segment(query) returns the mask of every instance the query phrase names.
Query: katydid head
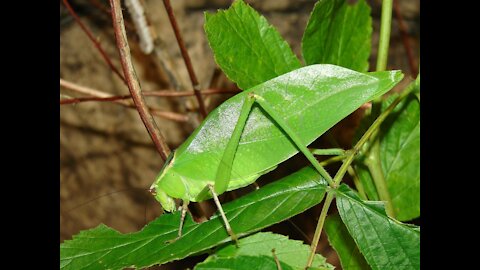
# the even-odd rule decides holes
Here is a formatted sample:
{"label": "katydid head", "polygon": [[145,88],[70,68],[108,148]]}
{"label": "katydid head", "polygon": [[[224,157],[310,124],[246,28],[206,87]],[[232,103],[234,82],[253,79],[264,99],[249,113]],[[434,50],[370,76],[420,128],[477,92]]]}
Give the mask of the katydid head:
{"label": "katydid head", "polygon": [[171,170],[172,164],[174,160],[175,153],[173,150],[168,157],[163,167],[157,177],[155,181],[150,188],[150,192],[154,197],[161,205],[164,211],[171,212],[177,211],[176,204],[174,198],[181,198],[181,196],[185,191],[180,178],[178,174],[176,174]]}

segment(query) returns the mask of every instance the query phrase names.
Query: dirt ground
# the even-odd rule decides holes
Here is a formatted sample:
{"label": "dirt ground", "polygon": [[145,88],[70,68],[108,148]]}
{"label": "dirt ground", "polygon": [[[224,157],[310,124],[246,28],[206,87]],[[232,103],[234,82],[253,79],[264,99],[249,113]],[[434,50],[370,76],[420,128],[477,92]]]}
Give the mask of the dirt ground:
{"label": "dirt ground", "polygon": [[[136,111],[110,102],[86,102],[74,105],[62,105],[60,111],[60,200],[61,204],[60,221],[60,242],[69,239],[80,231],[92,228],[102,223],[122,232],[132,232],[138,230],[162,213],[162,209],[147,190],[163,165],[163,161],[156,151]],[[172,89],[191,90],[190,82],[163,4],[161,0],[144,0],[149,18],[159,41],[153,54],[145,55],[140,50],[134,29],[127,29],[135,67],[144,90]],[[128,94],[128,89],[118,77],[110,70],[88,38],[60,2],[60,78],[109,93],[119,95]],[[228,7],[232,1],[220,0],[174,0],[172,5],[202,88],[215,87],[229,88],[234,87],[216,68],[212,53],[207,43],[203,28],[203,12]],[[272,23],[287,41],[297,55],[301,55],[300,41],[310,13],[315,1],[299,0],[254,0],[248,2]],[[194,98],[147,98],[149,105],[167,111],[185,114],[191,119],[187,122],[177,122],[157,117],[156,121],[172,149],[178,147],[198,124]],[[92,31],[116,66],[120,68],[110,16],[99,7],[108,8],[108,1],[80,0],[70,2],[83,21]],[[400,5],[417,61],[419,54],[419,0],[399,0]],[[397,22],[394,18],[390,48],[389,69],[400,69],[408,74],[410,70]],[[332,133],[343,147],[349,147],[351,138],[361,113],[355,113],[334,128]],[[317,206],[291,220],[312,239],[320,207]],[[374,19],[374,33],[370,66],[375,67],[380,11],[379,0],[369,1]],[[260,179],[259,184],[263,185],[305,164],[303,159],[296,157],[283,166],[278,171]],[[292,238],[308,242],[288,221],[266,229],[288,235]],[[318,252],[327,257],[329,262],[341,269],[335,253],[329,246],[323,235]],[[204,259],[200,256],[187,260],[168,264],[160,269],[185,269]],[[208,110],[212,110],[218,103],[232,95],[219,95],[207,98]],[[77,93],[61,88],[61,97],[77,97]],[[328,146],[328,141],[321,137],[315,144],[319,146]],[[126,21],[131,23],[129,16],[125,13]],[[215,208],[209,207],[211,213]]]}

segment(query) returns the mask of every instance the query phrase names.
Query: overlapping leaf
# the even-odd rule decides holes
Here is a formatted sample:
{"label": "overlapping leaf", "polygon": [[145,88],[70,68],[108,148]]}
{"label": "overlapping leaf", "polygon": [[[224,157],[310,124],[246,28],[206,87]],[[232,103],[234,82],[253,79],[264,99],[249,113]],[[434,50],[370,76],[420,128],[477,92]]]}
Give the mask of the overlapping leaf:
{"label": "overlapping leaf", "polygon": [[288,44],[280,35],[274,27],[270,25],[264,17],[260,15],[252,8],[240,0],[236,0],[229,9],[219,11],[215,14],[205,13],[205,30],[209,44],[213,51],[217,63],[228,77],[233,81],[242,89],[246,90],[258,84],[283,74],[301,67],[299,60],[292,51]]}
{"label": "overlapping leaf", "polygon": [[[382,168],[397,219],[402,221],[414,219],[420,216],[420,102],[414,94],[412,94],[399,104],[380,127],[380,157]],[[390,99],[384,105],[385,108],[394,100]]]}
{"label": "overlapping leaf", "polygon": [[338,214],[327,216],[324,227],[326,232],[328,236],[328,240],[337,253],[339,257],[343,270],[366,270],[371,269],[363,256],[360,252],[355,242],[349,233]]}
{"label": "overlapping leaf", "polygon": [[[141,231],[128,234],[122,234],[102,224],[94,229],[84,231],[60,245],[60,269],[122,269],[128,267],[140,268],[184,258],[191,255],[203,252],[210,248],[229,241],[230,239],[219,216],[213,216],[209,221],[197,224],[188,215],[184,226],[182,238],[172,243],[166,243],[167,240],[172,240],[177,236],[180,213],[171,214],[164,214],[149,224]],[[240,236],[249,234],[298,214],[321,202],[325,192],[325,182],[313,168],[307,167],[299,171],[236,200],[224,205],[225,213],[234,231]]]}
{"label": "overlapping leaf", "polygon": [[[378,137],[380,140],[380,149],[379,158],[383,174],[392,202],[397,219],[401,221],[407,221],[416,218],[420,216],[420,103],[419,94],[414,92],[397,105],[393,112],[389,115],[380,127]],[[355,168],[368,196],[372,200],[378,200],[379,198],[373,182],[372,177],[368,169],[363,163],[364,156],[359,156]],[[370,115],[363,119],[356,133],[356,140],[363,134],[374,119]],[[382,102],[382,110],[386,109],[398,95],[395,94],[389,97],[386,101]],[[368,144],[364,149],[368,149]]]}
{"label": "overlapping leaf", "polygon": [[[279,261],[289,266],[293,269],[303,270],[307,262],[310,251],[310,247],[297,240],[291,240],[287,237],[282,235],[266,232],[264,233],[258,233],[242,239],[241,240],[238,248],[233,244],[220,248],[215,254],[208,257],[205,262],[208,262],[228,258],[238,258],[246,256],[262,256],[273,257],[272,249],[274,249],[275,254]],[[319,254],[316,254],[312,266],[313,267],[326,270],[328,269],[332,270],[335,268],[326,262],[326,259]]]}
{"label": "overlapping leaf", "polygon": [[370,8],[364,0],[360,0],[354,5],[349,5],[346,0],[320,0],[316,4],[310,18],[303,36],[302,45],[303,56],[307,65],[323,63],[330,64],[334,64],[362,72],[368,71],[368,59],[370,55],[371,45],[372,21],[370,15]]}
{"label": "overlapping leaf", "polygon": [[336,202],[339,213],[350,234],[357,244],[359,249],[372,269],[420,269],[420,228],[415,226],[401,223],[388,217],[385,212],[384,206],[381,202],[363,201],[346,185],[341,185],[336,192]]}

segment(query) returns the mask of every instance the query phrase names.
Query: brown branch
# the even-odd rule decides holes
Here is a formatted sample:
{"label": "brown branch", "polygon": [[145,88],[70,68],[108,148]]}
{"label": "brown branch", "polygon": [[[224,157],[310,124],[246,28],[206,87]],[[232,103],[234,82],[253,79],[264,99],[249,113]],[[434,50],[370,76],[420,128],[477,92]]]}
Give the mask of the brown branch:
{"label": "brown branch", "polygon": [[107,64],[115,74],[116,74],[126,83],[125,79],[118,69],[114,66],[110,59],[90,30],[85,26],[71,6],[68,1],[69,0],[63,0],[63,2],[69,12],[81,28],[86,34],[100,53]]}
{"label": "brown branch", "polygon": [[163,0],[164,5],[166,9],[170,22],[174,31],[177,42],[180,48],[181,52],[183,58],[193,87],[195,95],[199,104],[199,111],[203,118],[207,117],[207,113],[203,99],[203,98],[200,92],[200,86],[192,65],[191,60],[187,51],[182,37],[175,17],[169,0]]}
{"label": "brown branch", "polygon": [[[80,93],[86,94],[91,97],[86,97],[67,99],[60,99],[60,105],[71,104],[92,100],[99,101],[110,101],[116,104],[124,106],[132,109],[136,109],[135,105],[123,99],[130,99],[132,95],[117,96],[113,96],[107,93],[94,89],[78,85],[74,83],[61,79],[60,80],[60,85],[70,90]],[[180,122],[186,122],[189,120],[188,116],[172,112],[163,111],[157,108],[153,108],[149,107],[150,112],[154,115],[165,119]]]}
{"label": "brown branch", "polygon": [[[161,90],[159,91],[143,91],[144,95],[146,96],[167,97],[184,97],[193,96],[195,95],[195,91],[185,91],[165,90]],[[241,90],[229,89],[219,89],[211,88],[213,89],[208,89],[200,91],[201,94],[204,95],[227,94],[235,94],[241,92]]]}
{"label": "brown branch", "polygon": [[90,96],[103,98],[107,97],[111,97],[114,96],[110,94],[105,92],[94,89],[76,84],[74,83],[60,78],[60,86],[79,93],[85,94]]}
{"label": "brown branch", "polygon": [[123,16],[120,3],[120,0],[110,0],[111,9],[113,26],[117,45],[124,74],[127,81],[128,87],[133,100],[141,119],[157,149],[165,162],[171,151],[155,122],[155,121],[147,107],[147,105],[142,95],[140,84],[136,75],[131,59],[130,50],[127,39],[123,20]]}
{"label": "brown branch", "polygon": [[122,96],[102,97],[84,97],[68,98],[64,98],[60,99],[60,105],[64,105],[73,104],[91,101],[108,102],[126,99],[130,99],[132,97],[129,95],[124,95],[126,96]]}
{"label": "brown branch", "polygon": [[[104,14],[108,16],[109,20],[111,17],[111,13],[109,8],[102,4],[97,0],[90,0],[90,3],[93,5]],[[130,22],[126,21],[124,21],[124,24],[127,30],[135,32],[135,28],[134,27]]]}
{"label": "brown branch", "polygon": [[402,16],[400,11],[400,7],[397,0],[393,0],[393,7],[399,26],[399,28],[401,35],[404,47],[406,51],[410,68],[412,75],[413,78],[416,78],[418,74],[418,69],[415,57],[414,57],[412,48],[410,42],[406,24],[405,23]]}
{"label": "brown branch", "polygon": [[[60,78],[60,86],[64,87],[73,91],[92,96],[98,98],[114,98],[117,100],[125,99],[129,99],[132,95],[125,95],[115,96],[102,91],[87,87],[79,85],[69,81]],[[194,91],[179,91],[167,89],[162,90],[148,91],[142,91],[144,96],[165,97],[186,97],[195,95]],[[235,94],[241,92],[238,88],[230,89],[226,89],[213,88],[209,89],[203,90],[201,92],[202,95],[229,94]],[[113,100],[104,100],[107,101],[115,101]]]}

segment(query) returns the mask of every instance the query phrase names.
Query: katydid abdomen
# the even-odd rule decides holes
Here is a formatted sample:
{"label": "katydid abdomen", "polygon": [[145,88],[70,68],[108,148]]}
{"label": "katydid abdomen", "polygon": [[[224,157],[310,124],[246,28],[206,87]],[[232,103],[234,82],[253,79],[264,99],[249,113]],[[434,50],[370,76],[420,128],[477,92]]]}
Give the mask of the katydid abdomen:
{"label": "katydid abdomen", "polygon": [[[282,75],[244,91],[227,100],[214,110],[209,115],[184,143],[175,151],[171,159],[163,168],[152,187],[156,190],[156,197],[166,211],[175,211],[172,198],[178,198],[187,201],[201,201],[212,197],[209,193],[202,192],[208,184],[213,185],[226,146],[231,137],[247,95],[252,94],[262,97],[299,137],[305,146],[311,143],[334,125],[365,103],[385,93],[404,77],[399,71],[390,71],[367,73],[361,73],[334,65],[310,65]],[[299,152],[298,148],[285,133],[265,111],[255,103],[249,114],[234,156],[231,172],[231,177],[226,190],[233,190],[250,184],[262,175],[273,169],[279,164]]]}

